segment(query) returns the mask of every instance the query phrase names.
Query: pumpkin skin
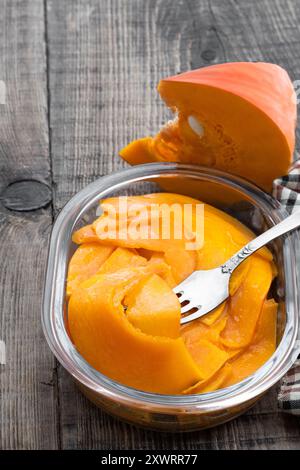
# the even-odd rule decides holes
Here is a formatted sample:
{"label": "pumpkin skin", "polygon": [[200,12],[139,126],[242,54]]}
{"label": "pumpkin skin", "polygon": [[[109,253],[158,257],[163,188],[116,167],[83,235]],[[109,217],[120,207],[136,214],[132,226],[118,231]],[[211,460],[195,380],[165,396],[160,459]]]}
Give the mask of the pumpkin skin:
{"label": "pumpkin skin", "polygon": [[223,170],[250,180],[267,191],[271,191],[273,180],[287,172],[291,163],[295,144],[296,108],[296,98],[292,83],[286,71],[277,65],[268,63],[237,62],[215,65],[188,72],[161,80],[158,86],[158,91],[169,108],[178,113],[177,119],[166,124],[154,138],[148,137],[134,141],[120,151],[120,156],[130,164],[136,164],[159,161],[171,161],[197,164]]}

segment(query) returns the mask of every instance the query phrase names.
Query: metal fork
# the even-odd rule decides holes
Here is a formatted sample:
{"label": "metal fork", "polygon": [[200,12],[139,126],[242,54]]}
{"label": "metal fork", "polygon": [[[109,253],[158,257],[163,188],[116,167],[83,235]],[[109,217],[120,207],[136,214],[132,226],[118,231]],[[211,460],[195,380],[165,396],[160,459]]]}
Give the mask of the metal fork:
{"label": "metal fork", "polygon": [[241,263],[255,252],[276,238],[300,226],[300,210],[285,218],[286,219],[274,226],[251,241],[235,254],[226,262],[220,266],[214,269],[194,271],[190,276],[177,286],[173,290],[177,295],[181,304],[181,312],[183,316],[181,319],[181,325],[197,319],[210,312],[228,298],[229,294],[229,284],[230,278],[233,272]]}

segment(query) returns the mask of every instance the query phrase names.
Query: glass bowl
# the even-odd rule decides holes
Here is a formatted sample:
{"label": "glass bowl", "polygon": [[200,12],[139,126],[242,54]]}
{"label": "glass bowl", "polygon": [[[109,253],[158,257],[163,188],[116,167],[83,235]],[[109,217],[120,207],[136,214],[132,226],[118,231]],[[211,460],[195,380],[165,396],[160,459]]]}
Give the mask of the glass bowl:
{"label": "glass bowl", "polygon": [[96,217],[96,209],[100,199],[117,195],[140,194],[161,191],[173,192],[188,195],[209,203],[226,211],[254,230],[257,234],[283,219],[287,214],[276,200],[253,185],[239,178],[218,171],[191,165],[164,163],[142,165],[128,169],[103,177],[89,185],[73,197],[61,211],[54,225],[50,245],[43,303],[42,320],[44,333],[51,349],[59,361],[75,380],[83,393],[94,403],[110,413],[129,422],[152,429],[172,431],[188,431],[201,429],[217,425],[233,418],[245,411],[251,406],[288,371],[300,351],[295,347],[298,331],[298,296],[296,272],[295,245],[298,240],[298,233],[294,232],[275,242],[272,248],[279,272],[272,293],[279,303],[278,322],[278,345],[274,354],[261,368],[241,382],[227,388],[208,393],[191,395],[163,395],[143,392],[123,385],[114,381],[92,368],[79,354],[69,338],[66,327],[66,308],[65,287],[68,262],[75,249],[71,239],[73,231],[88,223]]}

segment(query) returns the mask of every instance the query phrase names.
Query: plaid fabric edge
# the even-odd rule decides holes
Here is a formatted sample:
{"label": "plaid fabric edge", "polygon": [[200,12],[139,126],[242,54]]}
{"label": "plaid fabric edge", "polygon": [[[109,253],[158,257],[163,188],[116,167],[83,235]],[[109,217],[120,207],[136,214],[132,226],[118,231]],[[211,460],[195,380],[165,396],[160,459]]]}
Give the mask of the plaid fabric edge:
{"label": "plaid fabric edge", "polygon": [[[293,165],[287,175],[273,181],[273,196],[286,208],[287,212],[291,214],[300,209],[300,158]],[[278,406],[282,411],[296,416],[300,416],[300,355],[294,364],[281,381],[280,388],[278,395]],[[298,340],[298,345],[300,350],[300,340]],[[298,270],[298,277],[300,274],[300,270]]]}

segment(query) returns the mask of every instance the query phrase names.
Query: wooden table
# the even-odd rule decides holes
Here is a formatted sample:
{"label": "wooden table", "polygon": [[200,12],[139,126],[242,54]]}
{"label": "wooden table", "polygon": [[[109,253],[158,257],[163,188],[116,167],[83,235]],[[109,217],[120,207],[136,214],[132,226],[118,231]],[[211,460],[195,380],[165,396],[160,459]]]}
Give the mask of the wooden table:
{"label": "wooden table", "polygon": [[41,328],[40,311],[49,235],[55,217],[65,203],[79,190],[97,178],[126,166],[118,157],[118,150],[133,138],[155,132],[169,114],[155,90],[160,77],[222,61],[262,60],[276,62],[288,70],[293,80],[300,79],[300,0],[187,0],[0,0],[0,261],[0,337],[7,345],[7,364],[0,366],[0,449],[72,449],[76,448],[119,449],[294,449],[300,447],[300,421],[277,410],[276,389],[272,390],[248,413],[225,425],[204,432],[176,435],[148,432],[117,421],[93,406],[78,392],[69,376],[55,360],[44,339]]}

